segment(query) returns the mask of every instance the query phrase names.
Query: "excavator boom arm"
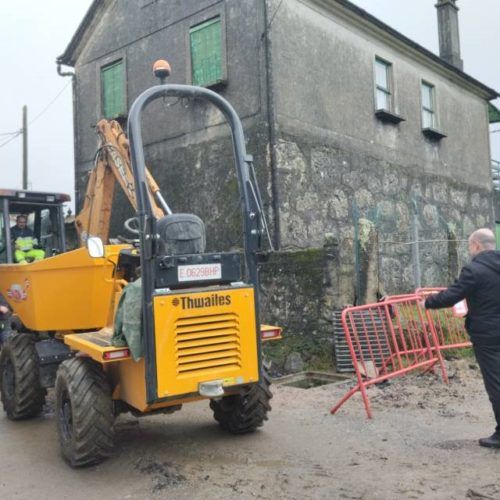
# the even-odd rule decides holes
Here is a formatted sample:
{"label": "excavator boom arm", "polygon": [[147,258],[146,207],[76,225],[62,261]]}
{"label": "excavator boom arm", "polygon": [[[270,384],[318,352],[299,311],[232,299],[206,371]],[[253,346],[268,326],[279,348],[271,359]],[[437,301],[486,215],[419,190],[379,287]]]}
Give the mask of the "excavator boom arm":
{"label": "excavator boom arm", "polygon": [[[129,143],[125,133],[118,122],[114,121],[101,120],[96,127],[100,140],[100,146],[97,152],[94,168],[90,171],[84,203],[82,209],[76,218],[76,224],[80,245],[85,244],[86,239],[90,236],[100,237],[104,242],[108,241],[115,183],[118,182],[134,209],[137,209],[137,204],[134,179],[130,161]],[[151,173],[147,170],[146,175],[149,191],[149,198],[155,217],[160,218],[170,211],[162,198],[159,188]]]}

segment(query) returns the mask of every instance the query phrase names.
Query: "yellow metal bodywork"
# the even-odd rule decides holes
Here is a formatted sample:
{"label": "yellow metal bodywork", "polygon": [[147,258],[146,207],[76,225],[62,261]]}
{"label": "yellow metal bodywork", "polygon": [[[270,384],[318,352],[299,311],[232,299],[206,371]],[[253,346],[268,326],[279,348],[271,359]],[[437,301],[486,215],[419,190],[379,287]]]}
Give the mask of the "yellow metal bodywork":
{"label": "yellow metal bodywork", "polygon": [[246,287],[170,294],[155,296],[154,301],[158,399],[185,394],[198,393],[200,383],[222,379],[224,387],[251,383],[259,381],[254,296],[253,288]]}
{"label": "yellow metal bodywork", "polygon": [[85,248],[79,249],[25,265],[15,264],[0,265],[0,292],[27,328],[37,331],[58,331],[99,329],[109,325],[113,318],[116,286],[113,274],[120,250],[131,247],[128,245],[111,245],[106,247],[106,258],[91,258]]}
{"label": "yellow metal bodywork", "polygon": [[[112,345],[111,340],[113,332],[112,328],[105,328],[99,331],[82,333],[76,334],[68,334],[64,336],[64,341],[72,350],[84,353],[97,362],[105,364],[114,362],[118,359],[106,359],[105,353],[116,353],[129,350],[125,347],[116,347]],[[120,361],[131,359],[130,354],[124,358],[120,358]]]}
{"label": "yellow metal bodywork", "polygon": [[110,379],[114,399],[123,401],[139,411],[146,412],[203,399],[199,392],[201,383],[219,381],[228,395],[240,385],[259,382],[258,340],[255,318],[255,299],[252,287],[224,287],[168,292],[153,297],[156,358],[157,403],[147,404],[145,361],[134,362],[130,357],[107,360],[104,354],[125,349],[111,346],[112,329],[116,305],[125,282],[114,273],[120,251],[130,245],[107,245],[105,258],[91,258],[84,248],[25,265],[0,265],[0,290],[26,327],[35,331],[55,331],[64,334],[64,341],[71,349],[100,363]]}
{"label": "yellow metal bodywork", "polygon": [[160,409],[205,399],[201,395],[180,396],[171,400],[148,405],[147,403],[145,378],[146,379],[144,358],[137,362],[130,359],[128,360],[107,364],[104,368],[115,388],[113,394],[113,399],[123,401],[140,412],[146,413]]}
{"label": "yellow metal bodywork", "polygon": [[[80,352],[103,364],[114,388],[113,399],[120,400],[143,413],[171,406],[204,399],[199,393],[199,383],[220,380],[227,394],[236,386],[259,381],[254,295],[251,287],[212,288],[205,291],[189,291],[156,295],[153,300],[155,328],[157,397],[160,401],[151,405],[147,404],[145,363],[143,359],[135,363],[130,357],[123,359],[105,360],[105,353],[124,350],[111,345],[112,330],[108,328],[95,332],[65,335],[64,341],[73,349]],[[263,324],[261,328],[273,328]]]}
{"label": "yellow metal bodywork", "polygon": [[111,330],[106,329],[96,332],[66,335],[64,340],[71,348],[87,355],[102,364],[114,387],[113,398],[125,402],[142,413],[202,399],[199,393],[199,383],[220,380],[228,394],[236,386],[259,381],[258,359],[253,288],[248,287],[232,288],[213,288],[206,291],[187,291],[183,293],[170,293],[155,296],[153,302],[154,312],[156,351],[157,404],[148,405],[146,394],[146,378],[144,358],[137,362],[129,358],[109,361],[103,360],[106,352],[123,350],[110,345]]}

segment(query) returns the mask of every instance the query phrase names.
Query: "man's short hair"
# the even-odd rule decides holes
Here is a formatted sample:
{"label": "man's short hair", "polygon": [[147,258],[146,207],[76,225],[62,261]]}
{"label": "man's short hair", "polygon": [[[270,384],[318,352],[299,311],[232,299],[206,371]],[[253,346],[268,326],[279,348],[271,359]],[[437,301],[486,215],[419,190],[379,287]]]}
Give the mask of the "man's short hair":
{"label": "man's short hair", "polygon": [[491,230],[486,228],[482,228],[475,231],[470,235],[470,241],[474,241],[478,243],[482,248],[486,249],[491,250],[496,248],[496,240],[495,236]]}
{"label": "man's short hair", "polygon": [[16,221],[20,221],[18,220],[23,219],[26,221],[27,221],[27,216],[22,214],[21,214],[16,217]]}

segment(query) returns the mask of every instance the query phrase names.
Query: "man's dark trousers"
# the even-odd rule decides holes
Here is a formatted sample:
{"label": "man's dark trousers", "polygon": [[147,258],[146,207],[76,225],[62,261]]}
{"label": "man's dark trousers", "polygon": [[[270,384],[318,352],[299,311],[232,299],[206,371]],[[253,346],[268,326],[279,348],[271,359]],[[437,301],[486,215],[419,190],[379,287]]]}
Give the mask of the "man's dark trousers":
{"label": "man's dark trousers", "polygon": [[493,408],[494,413],[497,425],[496,428],[496,432],[500,435],[500,345],[487,345],[475,344],[474,349],[475,355],[482,373],[485,387]]}

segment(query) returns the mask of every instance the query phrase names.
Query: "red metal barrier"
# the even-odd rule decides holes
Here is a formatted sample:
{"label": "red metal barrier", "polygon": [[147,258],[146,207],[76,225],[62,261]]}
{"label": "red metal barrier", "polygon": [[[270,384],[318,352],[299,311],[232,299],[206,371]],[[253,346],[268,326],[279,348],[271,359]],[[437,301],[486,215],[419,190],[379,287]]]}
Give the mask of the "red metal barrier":
{"label": "red metal barrier", "polygon": [[372,413],[366,389],[371,385],[399,376],[418,369],[429,370],[439,363],[444,382],[448,380],[437,338],[435,328],[432,328],[432,316],[430,319],[420,304],[422,299],[421,295],[412,294],[388,299],[378,303],[344,309],[342,313],[342,323],[358,383],[331,410],[332,415],[351,397],[357,392],[361,393],[368,418],[372,418]]}

